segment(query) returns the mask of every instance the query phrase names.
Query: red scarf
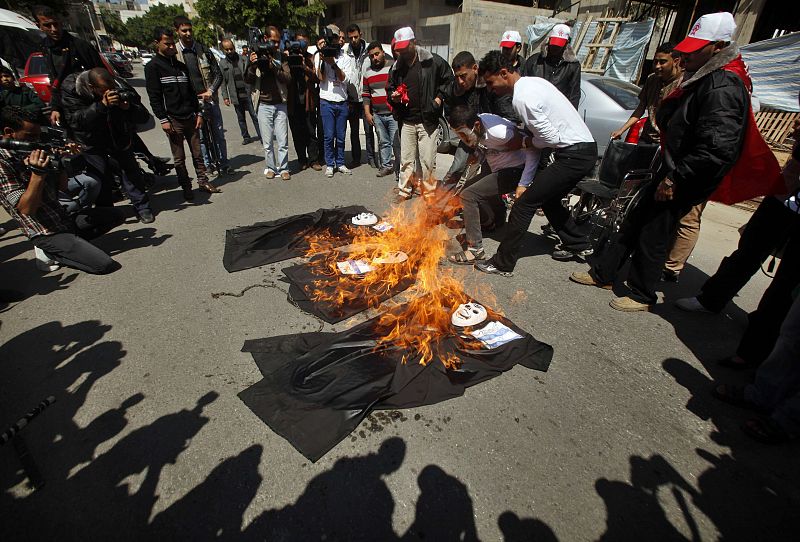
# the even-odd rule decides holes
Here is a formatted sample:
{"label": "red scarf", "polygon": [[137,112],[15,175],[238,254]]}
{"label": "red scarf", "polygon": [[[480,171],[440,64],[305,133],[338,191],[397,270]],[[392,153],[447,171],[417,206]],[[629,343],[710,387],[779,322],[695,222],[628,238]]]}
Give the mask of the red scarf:
{"label": "red scarf", "polygon": [[[709,199],[730,205],[760,196],[781,194],[787,192],[778,161],[758,130],[752,108],[749,107],[742,148],[738,160],[723,179]],[[745,64],[740,55],[722,68],[739,76],[749,92],[752,92],[752,83]],[[685,91],[679,86],[665,99],[678,99]]]}

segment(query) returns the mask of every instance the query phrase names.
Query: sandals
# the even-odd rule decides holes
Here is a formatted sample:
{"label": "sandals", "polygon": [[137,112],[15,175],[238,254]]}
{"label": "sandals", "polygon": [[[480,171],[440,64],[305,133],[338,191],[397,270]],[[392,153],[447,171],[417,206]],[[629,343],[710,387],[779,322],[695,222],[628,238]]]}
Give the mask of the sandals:
{"label": "sandals", "polygon": [[482,261],[486,259],[485,253],[483,249],[474,250],[469,248],[459,252],[448,257],[448,262],[459,265],[472,265],[478,261]]}
{"label": "sandals", "polygon": [[784,430],[774,419],[756,417],[748,420],[742,425],[743,432],[753,439],[762,443],[774,445],[789,443],[793,440],[791,435]]}

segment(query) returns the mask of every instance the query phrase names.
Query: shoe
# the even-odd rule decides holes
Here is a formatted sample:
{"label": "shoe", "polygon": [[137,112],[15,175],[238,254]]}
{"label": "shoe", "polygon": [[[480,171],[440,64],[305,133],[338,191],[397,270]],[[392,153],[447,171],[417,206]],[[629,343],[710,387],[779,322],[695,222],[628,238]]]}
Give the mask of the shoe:
{"label": "shoe", "polygon": [[337,171],[343,174],[348,175],[352,175],[352,173],[351,169],[343,165],[337,168]]}
{"label": "shoe", "polygon": [[376,173],[376,177],[382,177],[390,175],[394,172],[392,167],[385,167],[387,168],[382,168]]}
{"label": "shoe", "polygon": [[242,141],[242,145],[247,145],[253,141],[255,139],[249,136],[245,136]]}
{"label": "shoe", "polygon": [[510,272],[499,270],[490,260],[482,262],[476,262],[474,265],[475,269],[488,274],[494,274],[499,275],[505,277],[512,277],[514,272]]}
{"label": "shoe", "polygon": [[315,162],[310,165],[311,166],[309,167],[315,171],[320,171],[323,169],[322,166],[318,163]]}
{"label": "shoe", "polygon": [[552,226],[552,225],[548,223],[541,226],[542,233],[546,236],[551,238],[558,239],[558,236],[556,231]]}
{"label": "shoe", "polygon": [[690,298],[685,298],[679,299],[674,303],[680,309],[689,312],[714,313],[708,309],[699,301],[697,297],[692,297]]}
{"label": "shoe", "polygon": [[603,284],[596,280],[593,275],[589,272],[574,272],[570,275],[569,279],[573,282],[583,285],[594,286],[602,289],[611,290],[613,286],[611,283]]}
{"label": "shoe", "polygon": [[309,164],[306,162],[301,162],[298,164],[300,172],[301,171],[303,171],[309,168]]}
{"label": "shoe", "polygon": [[327,166],[325,172],[326,177],[331,178],[334,176],[334,171],[333,167]]}
{"label": "shoe", "polygon": [[147,209],[143,209],[137,213],[139,218],[139,221],[145,224],[149,224],[154,222],[155,220],[154,216],[151,210]]}
{"label": "shoe", "polygon": [[264,174],[267,179],[272,179],[276,176],[275,172],[269,169],[270,168],[265,168],[264,170]]}
{"label": "shoe", "polygon": [[58,262],[54,260],[44,251],[38,247],[34,247],[36,265],[39,270],[45,272],[50,272],[58,270],[61,266]]}
{"label": "shoe", "polygon": [[291,174],[287,171],[285,171],[281,173],[280,176],[282,180],[287,181],[291,179]]}
{"label": "shoe", "polygon": [[217,187],[208,182],[200,182],[202,183],[198,183],[198,185],[200,189],[209,193],[219,193],[223,192]]}
{"label": "shoe", "polygon": [[393,198],[392,203],[395,204],[399,204],[403,203],[412,199],[412,196],[403,194],[404,193],[399,193]]}
{"label": "shoe", "polygon": [[567,261],[572,260],[576,258],[583,259],[593,253],[593,249],[589,248],[577,251],[570,250],[561,248],[558,248],[552,253],[551,257],[556,260],[561,261]]}
{"label": "shoe", "polygon": [[681,273],[667,269],[662,270],[661,280],[662,282],[677,283],[679,282],[679,274]]}
{"label": "shoe", "polygon": [[227,166],[221,166],[219,170],[219,174],[230,174],[234,171],[233,170],[230,166],[226,165]]}
{"label": "shoe", "polygon": [[625,312],[629,312],[650,311],[650,305],[648,304],[639,302],[627,296],[614,299],[608,304],[613,308],[619,311]]}
{"label": "shoe", "polygon": [[194,193],[192,189],[191,185],[183,185],[181,186],[184,198],[186,201],[190,201],[194,200]]}

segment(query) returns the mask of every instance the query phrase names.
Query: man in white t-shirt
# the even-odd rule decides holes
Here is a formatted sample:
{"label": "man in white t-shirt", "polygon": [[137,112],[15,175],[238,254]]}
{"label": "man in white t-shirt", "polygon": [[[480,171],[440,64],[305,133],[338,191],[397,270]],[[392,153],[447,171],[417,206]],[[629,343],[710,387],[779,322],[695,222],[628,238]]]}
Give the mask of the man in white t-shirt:
{"label": "man in white t-shirt", "polygon": [[318,68],[320,103],[320,113],[324,137],[323,142],[326,165],[325,175],[329,178],[333,177],[335,171],[349,175],[353,173],[346,167],[344,161],[344,146],[348,116],[348,74],[355,70],[352,59],[342,51],[338,44],[339,29],[334,25],[330,25],[325,29],[330,37],[326,41],[326,45],[321,48],[315,57],[315,64]]}
{"label": "man in white t-shirt", "polygon": [[537,209],[541,207],[562,242],[552,254],[554,259],[566,260],[591,255],[592,249],[588,237],[578,226],[562,203],[562,199],[592,170],[597,159],[597,146],[586,124],[572,105],[557,88],[543,78],[523,77],[511,67],[511,61],[499,51],[491,51],[480,61],[479,69],[490,90],[498,95],[512,95],[514,109],[529,134],[521,139],[522,148],[552,149],[556,159],[553,164],[537,173],[530,187],[517,187],[516,201],[511,211],[505,236],[492,259],[475,264],[477,269],[484,272],[510,276],[517,262],[519,249]]}
{"label": "man in white t-shirt", "polygon": [[[463,215],[467,248],[463,251],[449,257],[450,262],[457,264],[473,264],[486,258],[482,244],[480,205],[493,197],[527,188],[533,181],[540,158],[540,150],[534,147],[523,149],[519,148],[519,141],[523,135],[513,122],[493,114],[480,114],[473,108],[466,105],[458,105],[451,110],[448,121],[461,140],[472,152],[472,160],[484,157],[492,171],[483,174],[460,194],[463,210]],[[515,150],[508,149],[517,146]]]}

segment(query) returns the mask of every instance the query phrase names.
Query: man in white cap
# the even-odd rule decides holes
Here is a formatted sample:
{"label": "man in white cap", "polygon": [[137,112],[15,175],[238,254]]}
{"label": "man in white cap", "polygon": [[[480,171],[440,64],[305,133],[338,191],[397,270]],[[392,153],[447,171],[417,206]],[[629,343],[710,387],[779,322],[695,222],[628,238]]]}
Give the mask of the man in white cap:
{"label": "man in white cap", "polygon": [[555,86],[570,102],[577,109],[579,104],[580,94],[581,68],[580,63],[569,42],[571,34],[571,28],[565,24],[556,24],[541,47],[541,51],[528,58],[522,69],[523,76],[544,78]]}
{"label": "man in white cap", "polygon": [[500,46],[501,52],[510,60],[512,61],[512,65],[515,70],[521,70],[524,64],[524,61],[520,55],[520,52],[522,48],[522,39],[518,31],[511,30],[506,30],[501,37]]}
{"label": "man in white cap", "polygon": [[658,180],[647,187],[640,202],[622,225],[619,238],[605,247],[588,272],[574,272],[569,279],[580,284],[609,288],[617,279],[630,256],[631,262],[627,283],[631,291],[628,296],[616,298],[610,302],[612,308],[625,312],[646,311],[657,301],[656,290],[673,234],[680,220],[692,207],[705,201],[712,195],[739,158],[742,151],[750,105],[749,91],[743,79],[747,75],[736,44],[731,42],[736,27],[731,13],[717,13],[702,16],[692,28],[688,37],[674,48],[683,55],[686,72],[680,86],[664,99],[657,113],[657,123],[660,130],[664,159],[657,175]]}
{"label": "man in white cap", "polygon": [[[434,176],[437,149],[436,137],[445,97],[453,80],[453,73],[447,62],[439,56],[416,45],[414,31],[409,27],[403,27],[395,32],[394,49],[399,57],[391,73],[387,93],[398,120],[402,125],[400,132],[400,170],[397,203],[410,199],[413,195],[415,183],[421,185],[423,197],[430,198],[434,197],[437,183]],[[415,179],[415,162],[418,155],[420,161],[422,178]]]}

